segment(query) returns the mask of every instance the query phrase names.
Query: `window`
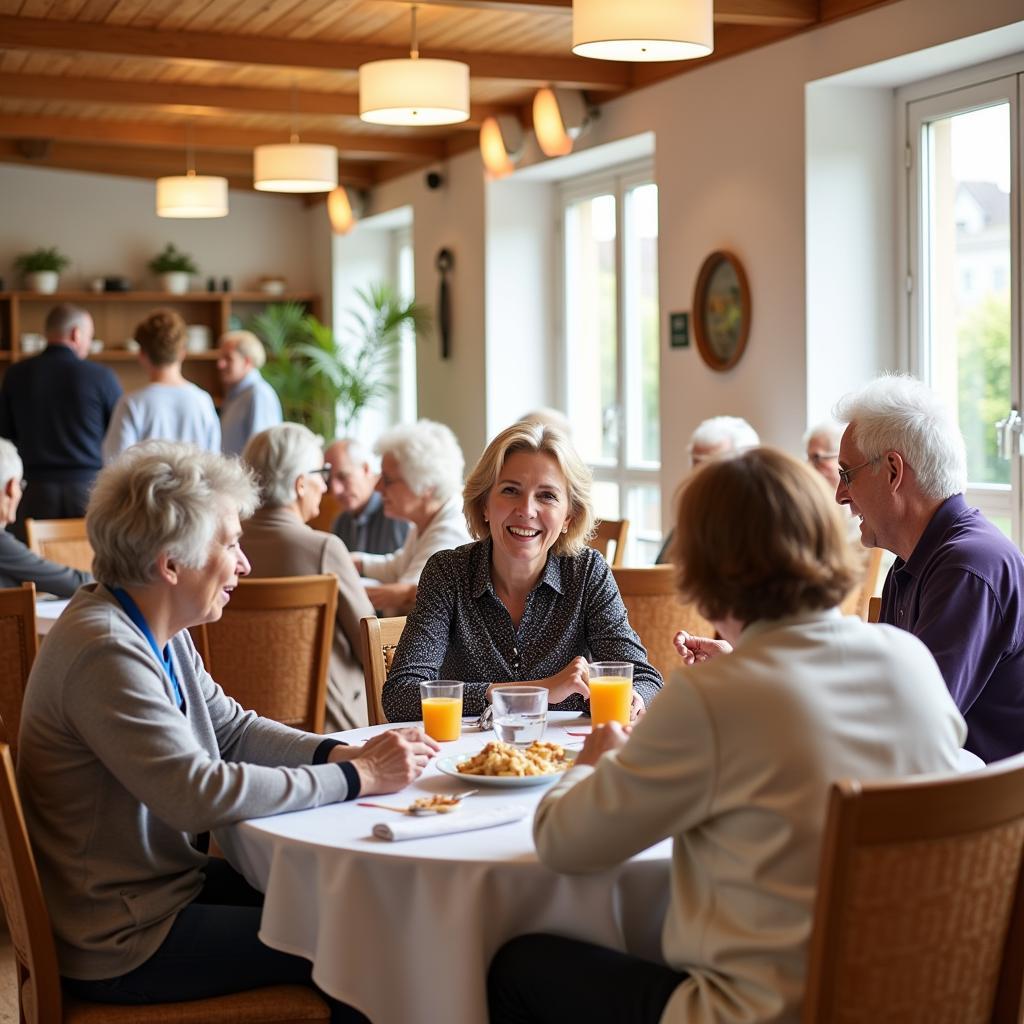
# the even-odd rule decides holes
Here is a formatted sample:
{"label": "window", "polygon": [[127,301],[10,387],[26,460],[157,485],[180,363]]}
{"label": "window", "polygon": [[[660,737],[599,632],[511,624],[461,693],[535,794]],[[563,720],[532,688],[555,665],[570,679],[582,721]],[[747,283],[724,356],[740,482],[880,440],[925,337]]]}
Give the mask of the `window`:
{"label": "window", "polygon": [[660,545],[659,318],[657,282],[658,196],[648,167],[566,184],[562,193],[563,269],[564,401],[578,449],[595,473],[594,498],[599,518],[631,520],[626,559],[630,564],[652,563]]}
{"label": "window", "polygon": [[1016,271],[1011,228],[1015,203],[1013,183],[1019,173],[1011,148],[1019,76],[1013,75],[907,103],[910,215],[910,329],[912,368],[941,393],[957,414],[968,452],[968,498],[1020,543],[1021,506],[1020,329],[1012,310],[1010,283]]}

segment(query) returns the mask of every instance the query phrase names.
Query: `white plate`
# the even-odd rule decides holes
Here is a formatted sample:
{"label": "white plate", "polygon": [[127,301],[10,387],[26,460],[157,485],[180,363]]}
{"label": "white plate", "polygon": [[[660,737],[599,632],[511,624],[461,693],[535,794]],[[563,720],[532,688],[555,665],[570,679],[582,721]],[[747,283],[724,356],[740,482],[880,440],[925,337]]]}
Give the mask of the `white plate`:
{"label": "white plate", "polygon": [[[517,788],[550,784],[564,773],[560,772],[543,775],[525,776],[498,776],[472,775],[460,773],[457,768],[458,764],[470,759],[474,755],[468,754],[442,756],[437,762],[437,769],[443,773],[466,782],[473,786],[480,786],[500,788]],[[576,752],[566,751],[569,758],[574,759]]]}

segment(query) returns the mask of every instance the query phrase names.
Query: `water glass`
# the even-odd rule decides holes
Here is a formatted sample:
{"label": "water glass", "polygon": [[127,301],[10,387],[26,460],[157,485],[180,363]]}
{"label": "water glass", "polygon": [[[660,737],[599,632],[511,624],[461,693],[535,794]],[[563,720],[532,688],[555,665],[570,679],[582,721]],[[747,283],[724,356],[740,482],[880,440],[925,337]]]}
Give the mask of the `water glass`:
{"label": "water glass", "polygon": [[424,729],[427,735],[440,742],[456,740],[461,736],[463,704],[463,682],[441,680],[420,683],[421,701]]}
{"label": "water glass", "polygon": [[527,746],[543,736],[547,715],[549,691],[545,687],[521,685],[494,687],[492,694],[494,731],[500,741],[518,746]]}

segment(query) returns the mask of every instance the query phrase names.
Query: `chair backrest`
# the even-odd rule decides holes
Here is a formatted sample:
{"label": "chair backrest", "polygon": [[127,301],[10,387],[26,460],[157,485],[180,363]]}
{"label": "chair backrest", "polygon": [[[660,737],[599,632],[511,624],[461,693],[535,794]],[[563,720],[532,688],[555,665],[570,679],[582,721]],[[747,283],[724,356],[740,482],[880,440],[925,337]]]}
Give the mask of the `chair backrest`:
{"label": "chair backrest", "polygon": [[62,1018],[61,987],[50,921],[31,847],[16,785],[12,752],[7,742],[0,742],[0,892],[17,963],[23,1021],[29,1024],[60,1022]]}
{"label": "chair backrest", "polygon": [[673,637],[681,629],[698,636],[712,637],[716,635],[714,627],[700,615],[692,604],[684,603],[677,594],[675,583],[675,568],[669,564],[638,568],[613,567],[612,571],[627,611],[629,621],[647,650],[649,662],[666,678],[681,662],[673,644]]}
{"label": "chair backrest", "polygon": [[192,630],[193,639],[209,673],[230,697],[263,716],[309,731],[322,732],[324,725],[326,692],[338,597],[338,580],[334,574],[240,580],[220,620]]}
{"label": "chair backrest", "polygon": [[363,644],[363,659],[369,725],[383,724],[387,722],[382,705],[381,695],[400,638],[406,623],[406,616],[379,618],[370,615],[359,620]]}
{"label": "chair backrest", "polygon": [[25,520],[27,547],[45,559],[86,572],[91,572],[93,556],[93,550],[87,536],[84,518],[41,520],[29,518]]}
{"label": "chair backrest", "polygon": [[895,1024],[907,1021],[954,1021],[958,1024],[1019,1024],[1024,978],[1024,754],[971,773],[954,776],[928,776],[888,783],[839,782],[831,788],[803,1010],[803,1024]]}
{"label": "chair backrest", "polygon": [[872,623],[878,623],[880,619],[882,603],[881,597],[869,597],[868,605],[867,622]]}
{"label": "chair backrest", "polygon": [[6,725],[14,757],[16,746],[25,686],[37,652],[37,641],[35,611],[35,587],[30,581],[17,588],[0,590],[0,715]]}
{"label": "chair backrest", "polygon": [[[589,542],[590,546],[599,551],[612,567],[622,565],[630,522],[627,518],[622,520],[600,520],[597,524],[595,533]],[[611,554],[609,558],[609,548],[611,544]]]}
{"label": "chair backrest", "polygon": [[878,585],[883,555],[883,549],[875,547],[868,550],[866,554],[864,574],[862,578],[840,605],[841,611],[847,615],[856,615],[864,621],[869,621],[870,602],[874,595]]}

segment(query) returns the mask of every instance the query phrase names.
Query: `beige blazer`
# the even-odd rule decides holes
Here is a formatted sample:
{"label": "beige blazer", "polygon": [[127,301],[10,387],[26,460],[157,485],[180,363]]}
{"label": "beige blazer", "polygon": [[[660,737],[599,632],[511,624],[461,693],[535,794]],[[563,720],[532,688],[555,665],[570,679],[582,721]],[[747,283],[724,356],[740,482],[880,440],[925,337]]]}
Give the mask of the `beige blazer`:
{"label": "beige blazer", "polygon": [[284,507],[259,509],[243,526],[242,547],[252,566],[252,576],[256,578],[334,573],[338,578],[339,594],[335,634],[331,658],[327,696],[326,730],[330,732],[368,725],[359,625],[361,617],[373,615],[374,611],[344,543],[335,535],[315,530],[301,522],[292,510]]}

